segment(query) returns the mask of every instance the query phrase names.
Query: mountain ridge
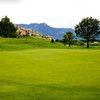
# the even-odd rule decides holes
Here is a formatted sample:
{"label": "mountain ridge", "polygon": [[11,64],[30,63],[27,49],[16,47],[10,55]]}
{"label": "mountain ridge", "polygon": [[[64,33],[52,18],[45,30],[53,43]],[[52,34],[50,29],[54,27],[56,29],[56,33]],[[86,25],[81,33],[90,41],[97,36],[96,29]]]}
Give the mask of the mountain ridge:
{"label": "mountain ridge", "polygon": [[71,31],[75,36],[75,31],[71,28],[58,28],[52,27],[48,25],[45,23],[31,23],[29,24],[17,24],[19,28],[20,27],[29,28],[35,31],[41,32],[43,35],[47,36],[51,36],[55,38],[56,39],[62,39],[65,33],[69,31]]}

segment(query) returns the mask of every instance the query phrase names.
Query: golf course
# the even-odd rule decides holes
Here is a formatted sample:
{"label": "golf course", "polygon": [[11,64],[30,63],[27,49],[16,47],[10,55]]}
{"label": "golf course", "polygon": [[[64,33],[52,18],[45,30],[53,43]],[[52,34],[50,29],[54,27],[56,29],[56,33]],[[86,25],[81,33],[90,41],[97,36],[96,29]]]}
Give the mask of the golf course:
{"label": "golf course", "polygon": [[85,46],[81,47],[71,47],[69,48],[60,43],[49,43],[51,42],[46,39],[40,38],[0,38],[0,100],[100,100],[100,47],[90,47],[88,50]]}

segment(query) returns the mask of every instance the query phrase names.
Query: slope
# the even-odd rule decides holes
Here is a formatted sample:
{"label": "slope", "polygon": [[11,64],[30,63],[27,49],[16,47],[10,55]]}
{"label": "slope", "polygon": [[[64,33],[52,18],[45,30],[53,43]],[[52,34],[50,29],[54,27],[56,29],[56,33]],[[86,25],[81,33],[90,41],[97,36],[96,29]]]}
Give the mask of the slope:
{"label": "slope", "polygon": [[25,38],[0,38],[0,51],[4,50],[2,51],[9,50],[19,50],[28,49],[43,48],[65,48],[63,44],[59,43],[51,43],[50,40],[44,38],[38,37],[25,37],[27,38],[23,37]]}

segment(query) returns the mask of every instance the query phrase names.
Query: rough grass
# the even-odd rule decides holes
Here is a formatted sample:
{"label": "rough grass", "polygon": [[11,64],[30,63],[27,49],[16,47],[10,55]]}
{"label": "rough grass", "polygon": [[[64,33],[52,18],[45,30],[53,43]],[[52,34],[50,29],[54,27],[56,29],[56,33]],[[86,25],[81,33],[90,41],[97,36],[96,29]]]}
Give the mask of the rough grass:
{"label": "rough grass", "polygon": [[[54,49],[86,49],[86,46],[79,46],[71,45],[71,47],[69,48],[67,44],[67,46],[65,46],[61,43],[57,42],[53,43],[50,42],[50,40],[44,38],[38,37],[25,37],[23,38],[0,38],[0,51],[11,51],[22,50],[26,50],[41,49],[49,49],[47,48],[52,49],[56,48]],[[90,46],[90,49],[100,49],[100,46],[94,46]],[[91,43],[89,44],[91,45]]]}
{"label": "rough grass", "polygon": [[33,50],[4,51],[0,51],[0,100],[100,100],[100,50],[88,49],[90,50],[84,49],[35,49]]}
{"label": "rough grass", "polygon": [[45,48],[65,48],[65,46],[63,44],[59,43],[51,43],[50,40],[44,38],[38,37],[27,37],[25,38],[0,38],[0,51],[4,51],[7,50],[5,51],[10,50],[8,51],[18,50],[33,49],[42,48],[40,49]]}

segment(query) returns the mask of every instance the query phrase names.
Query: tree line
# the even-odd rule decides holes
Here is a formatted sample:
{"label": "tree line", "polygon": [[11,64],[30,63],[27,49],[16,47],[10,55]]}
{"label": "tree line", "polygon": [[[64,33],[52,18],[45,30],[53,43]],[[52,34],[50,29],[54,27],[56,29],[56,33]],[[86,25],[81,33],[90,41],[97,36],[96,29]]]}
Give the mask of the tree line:
{"label": "tree line", "polygon": [[[75,32],[77,37],[81,37],[82,39],[86,40],[87,46],[88,49],[89,47],[89,43],[92,39],[96,39],[99,35],[100,37],[100,28],[99,24],[100,26],[100,21],[98,19],[90,17],[87,17],[83,19],[82,18],[81,22],[78,23],[75,27]],[[17,34],[16,30],[17,32],[17,27],[13,24],[7,16],[4,17],[6,18],[2,18],[0,22],[0,37],[2,37],[6,38],[10,37],[12,38],[17,37]],[[72,42],[74,38],[74,34],[71,32],[66,32],[66,34],[64,36],[62,41],[64,45],[69,44],[69,48],[71,44],[71,42]],[[53,43],[54,41],[52,40],[51,42]]]}
{"label": "tree line", "polygon": [[[77,37],[80,37],[86,41],[87,47],[88,49],[89,47],[89,43],[91,40],[95,40],[99,35],[100,37],[100,28],[99,24],[100,26],[100,21],[97,19],[91,17],[87,17],[83,19],[82,18],[81,22],[78,22],[80,23],[75,26],[75,32]],[[66,33],[63,38],[63,42],[65,46],[68,42],[69,46],[69,48],[72,41],[74,38],[74,36],[72,32],[66,32]]]}

